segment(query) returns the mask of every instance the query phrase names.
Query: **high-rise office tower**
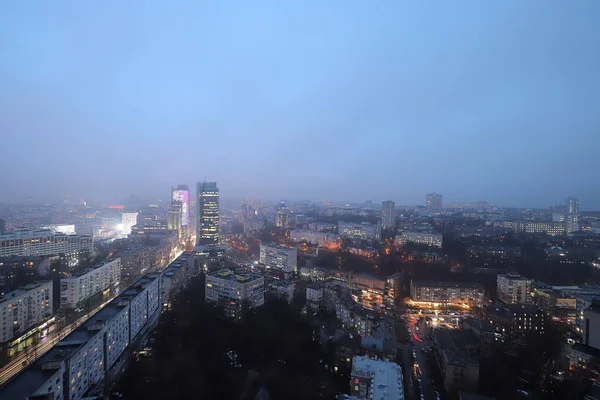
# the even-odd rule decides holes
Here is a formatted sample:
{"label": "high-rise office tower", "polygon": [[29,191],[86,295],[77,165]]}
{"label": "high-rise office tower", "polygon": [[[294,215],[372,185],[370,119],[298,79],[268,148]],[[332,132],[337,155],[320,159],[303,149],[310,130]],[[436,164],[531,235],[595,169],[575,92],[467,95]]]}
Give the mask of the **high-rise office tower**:
{"label": "high-rise office tower", "polygon": [[182,226],[182,209],[180,205],[176,204],[168,208],[167,215],[167,229],[169,230],[176,231],[179,237],[181,236]]}
{"label": "high-rise office tower", "polygon": [[569,197],[566,202],[567,213],[565,219],[566,225],[566,229],[567,233],[573,232],[579,230],[578,220],[579,216],[579,203],[578,199],[573,197]]}
{"label": "high-rise office tower", "polygon": [[5,220],[0,218],[0,235],[5,234],[6,232],[6,225]]}
{"label": "high-rise office tower", "polygon": [[190,192],[188,186],[180,184],[176,187],[172,187],[171,192],[171,206],[180,206],[181,210],[181,226],[185,227],[189,226],[190,220],[190,205],[189,196]]}
{"label": "high-rise office tower", "polygon": [[286,207],[285,202],[281,201],[278,210],[276,214],[276,226],[279,227],[284,227],[284,228],[288,227],[289,222],[289,218],[288,211]]}
{"label": "high-rise office tower", "polygon": [[197,206],[196,245],[218,245],[219,202],[219,190],[216,182],[197,182],[197,196],[196,200]]}
{"label": "high-rise office tower", "polygon": [[382,228],[388,230],[386,229],[391,229],[394,227],[395,217],[394,210],[395,212],[395,202],[391,201],[384,201],[382,204]]}
{"label": "high-rise office tower", "polygon": [[432,210],[437,211],[441,211],[442,209],[442,195],[437,193],[431,193],[426,195],[426,207]]}

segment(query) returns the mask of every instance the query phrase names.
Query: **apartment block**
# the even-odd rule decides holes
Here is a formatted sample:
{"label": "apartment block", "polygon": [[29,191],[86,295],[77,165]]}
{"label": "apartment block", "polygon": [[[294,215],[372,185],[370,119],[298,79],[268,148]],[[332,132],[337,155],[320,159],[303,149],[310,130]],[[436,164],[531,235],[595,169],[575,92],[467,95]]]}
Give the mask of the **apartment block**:
{"label": "apartment block", "polygon": [[61,308],[77,308],[85,301],[89,299],[93,296],[119,283],[121,278],[121,259],[117,258],[68,277],[61,279]]}
{"label": "apartment block", "polygon": [[30,284],[8,293],[0,297],[0,343],[6,342],[17,338],[49,319],[53,314],[53,298],[52,281],[44,281]]}

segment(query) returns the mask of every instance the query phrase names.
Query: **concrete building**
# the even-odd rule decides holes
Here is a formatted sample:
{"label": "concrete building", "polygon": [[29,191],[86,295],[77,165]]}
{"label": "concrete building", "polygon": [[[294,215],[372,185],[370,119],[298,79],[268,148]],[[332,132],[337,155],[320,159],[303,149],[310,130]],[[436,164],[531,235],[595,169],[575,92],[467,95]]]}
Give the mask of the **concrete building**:
{"label": "concrete building", "polygon": [[404,400],[404,395],[402,371],[401,367],[397,364],[389,361],[375,360],[365,356],[355,356],[352,361],[352,368],[350,384],[351,388],[350,393],[354,398],[359,399],[396,400]]}
{"label": "concrete building", "polygon": [[382,228],[387,230],[395,228],[395,202],[391,201],[384,201],[382,204]]}
{"label": "concrete building", "polygon": [[408,243],[423,244],[431,247],[442,248],[443,240],[443,235],[431,233],[411,231],[404,231],[397,235],[396,234],[395,242],[397,246],[403,246]]}
{"label": "concrete building", "polygon": [[46,225],[39,228],[41,230],[49,230],[53,233],[55,234],[74,235],[76,234],[75,227],[75,225],[71,224],[49,224],[51,225]]}
{"label": "concrete building", "polygon": [[167,229],[173,231],[177,232],[177,236],[181,238],[182,232],[182,210],[180,205],[172,205],[167,211]]}
{"label": "concrete building", "polygon": [[284,300],[288,303],[292,303],[294,296],[294,282],[292,281],[275,279],[271,278],[265,278],[265,292],[273,297]]}
{"label": "concrete building", "polygon": [[122,265],[121,270],[122,279],[127,280],[134,279],[149,271],[152,265],[152,251],[150,247],[142,245],[133,245],[126,250],[116,254],[121,260]]}
{"label": "concrete building", "polygon": [[295,229],[290,231],[289,232],[289,236],[292,241],[296,243],[301,242],[305,242],[310,243],[314,245],[322,245],[328,243],[335,243],[339,242],[339,236],[335,234],[324,232],[320,232],[311,230],[299,229]]}
{"label": "concrete building", "polygon": [[0,235],[4,235],[6,232],[6,221],[4,219],[0,218]]}
{"label": "concrete building", "polygon": [[297,270],[297,248],[289,248],[276,245],[268,245],[260,243],[260,253],[259,262],[267,267],[267,268],[278,269],[289,275]]}
{"label": "concrete building", "polygon": [[566,224],[562,222],[527,221],[504,221],[500,223],[500,227],[512,229],[517,233],[528,233],[537,234],[535,233],[546,234],[552,236],[560,236],[566,234]]}
{"label": "concrete building", "polygon": [[197,182],[197,207],[196,246],[213,246],[218,245],[219,239],[219,190],[216,182]]}
{"label": "concrete building", "polygon": [[322,284],[312,283],[307,286],[306,291],[306,298],[307,306],[314,310],[320,309],[323,304],[324,294],[324,289]]}
{"label": "concrete building", "polygon": [[0,257],[21,256],[58,255],[74,256],[85,253],[93,254],[93,237],[90,235],[73,235],[55,234],[48,230],[42,231],[34,231],[25,229],[21,229],[0,236]]}
{"label": "concrete building", "polygon": [[121,278],[121,259],[117,258],[68,277],[61,279],[60,283],[61,299],[60,303],[62,308],[77,308],[93,296],[119,283]]}
{"label": "concrete building", "polygon": [[7,293],[0,297],[0,343],[8,342],[21,336],[51,318],[53,314],[53,298],[52,281],[44,281],[30,284],[11,292]]}
{"label": "concrete building", "polygon": [[510,273],[506,274],[499,274],[497,277],[497,288],[498,298],[506,304],[528,304],[532,303],[531,291],[533,282],[531,279],[525,278],[518,274],[514,273]]}
{"label": "concrete building", "polygon": [[411,301],[418,303],[478,307],[483,305],[484,299],[484,289],[482,285],[476,283],[466,282],[446,282],[418,281],[412,280],[410,288],[411,296]]}
{"label": "concrete building", "polygon": [[194,252],[187,252],[182,254],[165,268],[161,275],[161,297],[163,302],[162,306],[165,308],[171,308],[171,302],[175,295],[185,288],[190,279],[198,273],[194,265]]}
{"label": "concrete building", "polygon": [[443,207],[442,202],[442,195],[437,193],[431,193],[426,195],[426,207],[431,210],[434,211],[441,211]]}
{"label": "concrete building", "polygon": [[567,213],[565,217],[566,223],[566,232],[569,233],[574,232],[579,230],[579,203],[578,199],[573,197],[569,197],[566,202]]}
{"label": "concrete building", "polygon": [[338,221],[338,234],[340,237],[355,240],[376,241],[381,239],[381,225],[379,224],[357,223]]}
{"label": "concrete building", "polygon": [[600,350],[600,303],[594,302],[590,307],[583,312],[584,316],[583,331],[583,344],[593,347]]}
{"label": "concrete building", "polygon": [[233,318],[241,318],[244,303],[250,308],[259,307],[264,304],[264,277],[260,275],[241,269],[234,271],[227,269],[223,269],[206,274],[206,283],[205,300],[209,302],[220,304],[224,306],[226,315]]}

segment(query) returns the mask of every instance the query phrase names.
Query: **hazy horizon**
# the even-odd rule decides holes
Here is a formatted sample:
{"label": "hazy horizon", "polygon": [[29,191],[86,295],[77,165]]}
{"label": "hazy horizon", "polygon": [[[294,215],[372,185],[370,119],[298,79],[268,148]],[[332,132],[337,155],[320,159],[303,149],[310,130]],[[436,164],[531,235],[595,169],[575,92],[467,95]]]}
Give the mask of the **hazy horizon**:
{"label": "hazy horizon", "polygon": [[4,172],[0,184],[0,201],[31,196],[47,201],[65,194],[108,201],[134,193],[144,198],[168,198],[170,187],[185,182],[194,194],[196,180],[217,181],[223,198],[307,199],[355,202],[393,200],[400,204],[423,204],[426,192],[442,193],[445,203],[484,200],[498,206],[545,207],[563,203],[568,196],[579,197],[581,210],[600,210],[600,171],[597,161],[600,144],[600,53],[595,50],[600,40],[600,3],[591,1],[573,3],[557,1],[450,2],[433,5],[387,1],[372,3],[355,1],[297,2],[258,1],[249,3],[226,1],[202,4],[153,4],[136,0],[125,3],[110,1],[99,4],[58,1],[46,4],[10,2],[0,5],[0,167]]}

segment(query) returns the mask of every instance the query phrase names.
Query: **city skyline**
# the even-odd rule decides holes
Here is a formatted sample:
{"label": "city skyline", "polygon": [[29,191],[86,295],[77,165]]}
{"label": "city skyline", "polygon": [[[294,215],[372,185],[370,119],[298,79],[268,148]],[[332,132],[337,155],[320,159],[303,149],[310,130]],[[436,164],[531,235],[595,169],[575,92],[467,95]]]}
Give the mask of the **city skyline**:
{"label": "city skyline", "polygon": [[[180,182],[195,183],[197,170],[217,181],[226,197],[394,201],[400,204],[422,204],[423,194],[435,191],[444,194],[444,202],[485,200],[501,206],[543,207],[573,195],[580,199],[582,210],[600,209],[600,181],[595,171],[600,83],[596,76],[600,58],[593,50],[599,32],[594,17],[600,10],[600,3],[525,2],[511,1],[476,4],[404,5],[391,2],[375,6],[361,2],[299,3],[260,2],[252,5],[221,3],[209,5],[154,5],[134,1],[123,4],[33,7],[15,1],[0,8],[0,35],[11,40],[0,42],[0,125],[3,153],[0,166],[5,172],[0,198],[12,200],[39,193],[51,196],[80,192],[95,198],[113,198],[120,194],[136,193],[146,197],[166,197],[164,188]],[[194,149],[214,149],[194,158]]]}

